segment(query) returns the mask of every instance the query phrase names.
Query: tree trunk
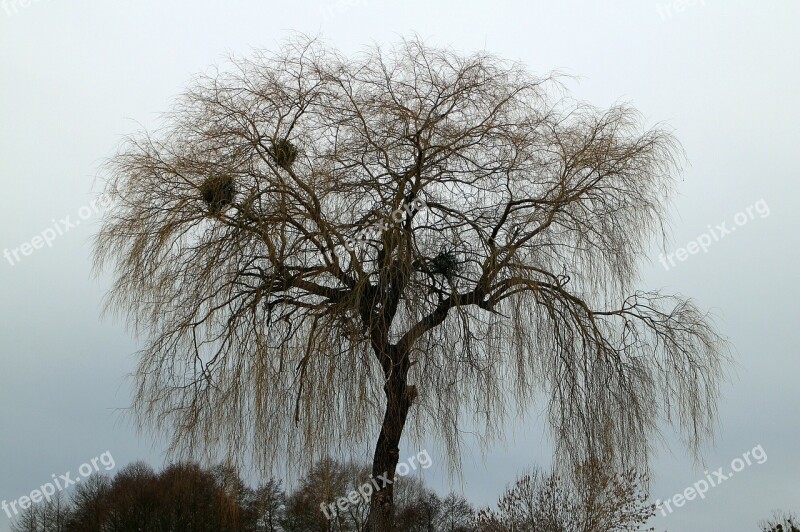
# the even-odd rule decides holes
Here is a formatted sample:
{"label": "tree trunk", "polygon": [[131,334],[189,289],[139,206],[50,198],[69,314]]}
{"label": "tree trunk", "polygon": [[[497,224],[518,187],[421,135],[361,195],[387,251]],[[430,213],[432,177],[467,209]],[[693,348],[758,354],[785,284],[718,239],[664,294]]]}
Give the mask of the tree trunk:
{"label": "tree trunk", "polygon": [[395,478],[395,473],[399,460],[399,445],[409,409],[416,395],[416,387],[407,386],[407,364],[400,363],[390,374],[384,388],[387,400],[385,415],[375,450],[373,462],[372,475],[377,485],[377,492],[373,494],[370,503],[370,511],[365,532],[392,532],[394,521],[393,485]]}

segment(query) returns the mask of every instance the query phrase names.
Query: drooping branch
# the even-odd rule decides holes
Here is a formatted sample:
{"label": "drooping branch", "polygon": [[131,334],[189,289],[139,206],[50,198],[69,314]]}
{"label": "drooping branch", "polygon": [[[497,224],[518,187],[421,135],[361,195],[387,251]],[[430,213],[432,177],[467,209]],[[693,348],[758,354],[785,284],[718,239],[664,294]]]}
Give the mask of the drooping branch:
{"label": "drooping branch", "polygon": [[[228,449],[241,460],[247,454],[266,469],[285,457],[294,466],[343,448],[368,450],[386,415],[387,382],[413,437],[437,435],[456,468],[463,425],[482,426],[486,441],[497,434],[509,409],[546,396],[553,438],[561,456],[583,461],[605,453],[618,462],[644,463],[660,419],[675,422],[693,449],[711,429],[726,347],[706,315],[685,299],[638,290],[638,264],[653,238],[664,235],[666,207],[682,154],[675,140],[664,128],[645,129],[637,112],[620,105],[603,111],[570,99],[555,76],[536,78],[519,65],[482,53],[465,56],[410,40],[390,51],[374,49],[349,59],[311,39],[295,38],[275,53],[258,52],[252,59],[233,59],[230,68],[199,77],[164,118],[162,129],[132,136],[108,163],[109,193],[117,200],[97,238],[96,267],[115,271],[108,308],[126,315],[147,340],[139,359],[134,410],[141,422],[172,432],[174,449],[197,453]],[[355,246],[348,243],[375,223],[382,228]],[[411,212],[404,207],[419,197],[427,208]]]}

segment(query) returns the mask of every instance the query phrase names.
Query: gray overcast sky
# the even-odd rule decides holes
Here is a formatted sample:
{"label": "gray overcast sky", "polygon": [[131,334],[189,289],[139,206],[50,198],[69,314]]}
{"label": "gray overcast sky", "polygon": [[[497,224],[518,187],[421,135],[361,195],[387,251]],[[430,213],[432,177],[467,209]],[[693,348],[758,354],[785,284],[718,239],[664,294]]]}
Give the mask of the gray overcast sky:
{"label": "gray overcast sky", "polygon": [[[90,272],[91,239],[100,217],[86,212],[100,160],[111,153],[121,136],[143,125],[149,128],[194,73],[223,60],[225,53],[247,54],[252,48],[273,48],[291,30],[318,33],[348,54],[371,42],[391,43],[414,32],[433,45],[446,45],[466,52],[482,49],[526,63],[537,74],[557,69],[579,77],[568,85],[576,97],[604,107],[625,100],[639,109],[650,124],[663,121],[673,128],[691,161],[678,182],[679,193],[672,207],[673,236],[669,252],[686,247],[723,222],[737,230],[666,270],[654,250],[644,271],[642,285],[688,294],[718,314],[721,331],[732,339],[738,366],[724,390],[717,441],[706,449],[704,464],[694,464],[670,434],[654,460],[653,498],[666,499],[704,477],[704,468],[729,470],[731,461],[760,444],[769,459],[753,465],[654,523],[662,531],[749,531],[775,508],[800,510],[798,336],[797,233],[800,212],[796,191],[800,109],[800,2],[793,0],[754,1],[704,0],[680,10],[668,0],[513,2],[358,0],[344,4],[328,1],[133,1],[7,0],[0,4],[0,249],[16,249],[69,216],[81,223],[14,264],[0,257],[0,499],[13,500],[108,449],[119,467],[140,457],[160,467],[163,447],[120,420],[118,409],[128,406],[131,395],[125,376],[134,369],[136,342],[120,322],[98,317],[108,278],[92,279]],[[519,470],[531,463],[548,464],[550,447],[536,411],[514,424],[507,444],[465,457],[464,479],[452,486],[477,504],[491,504]],[[451,488],[443,467],[432,467],[427,478],[439,490]],[[0,531],[7,531],[8,519],[0,512]]]}

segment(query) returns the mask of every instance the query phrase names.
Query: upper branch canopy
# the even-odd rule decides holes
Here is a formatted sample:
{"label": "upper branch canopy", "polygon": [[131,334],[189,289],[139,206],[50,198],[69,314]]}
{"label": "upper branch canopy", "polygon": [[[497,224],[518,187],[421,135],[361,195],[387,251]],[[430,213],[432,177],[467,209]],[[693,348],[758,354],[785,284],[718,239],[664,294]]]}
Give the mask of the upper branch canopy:
{"label": "upper branch canopy", "polygon": [[407,371],[420,390],[416,436],[435,429],[456,457],[463,412],[474,412],[489,432],[498,428],[511,401],[524,405],[538,393],[547,394],[554,436],[562,455],[580,459],[606,453],[618,460],[644,461],[660,414],[677,423],[693,446],[710,432],[725,347],[703,314],[685,299],[636,290],[637,265],[653,236],[663,235],[665,208],[681,153],[673,137],[662,129],[643,129],[638,114],[624,105],[602,110],[568,99],[555,77],[536,78],[519,65],[482,53],[465,56],[410,40],[391,50],[372,49],[348,59],[315,40],[296,37],[277,52],[232,61],[230,69],[199,76],[154,133],[132,135],[109,162],[109,191],[117,201],[97,238],[96,267],[112,266],[116,275],[109,306],[126,314],[149,339],[137,375],[136,412],[161,427],[173,429],[176,449],[249,449],[268,467],[281,453],[301,449],[322,455],[338,442],[366,442],[379,420],[383,380],[393,371]]}

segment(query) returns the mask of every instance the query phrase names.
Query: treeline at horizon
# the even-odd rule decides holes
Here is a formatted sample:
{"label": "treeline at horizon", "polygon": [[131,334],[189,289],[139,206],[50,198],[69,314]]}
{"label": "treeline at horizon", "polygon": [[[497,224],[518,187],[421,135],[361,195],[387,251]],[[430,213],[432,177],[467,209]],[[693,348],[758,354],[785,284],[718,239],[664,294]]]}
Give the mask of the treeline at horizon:
{"label": "treeline at horizon", "polygon": [[[12,524],[11,532],[172,532],[179,530],[198,532],[359,532],[366,529],[370,505],[369,497],[356,496],[359,489],[372,481],[370,464],[328,458],[317,463],[289,490],[280,479],[273,478],[253,486],[248,485],[235,467],[220,465],[207,467],[187,461],[167,465],[159,472],[142,461],[129,464],[112,476],[99,472],[85,479],[67,494],[60,492],[51,498],[29,507],[16,516]],[[570,480],[533,468],[514,479],[493,508],[479,508],[460,495],[452,492],[444,496],[427,487],[419,476],[397,476],[393,486],[396,505],[393,519],[394,530],[413,532],[478,532],[527,531],[570,532],[637,529],[651,519],[657,510],[646,492],[647,478],[632,471],[611,474],[595,463],[578,467]]]}

